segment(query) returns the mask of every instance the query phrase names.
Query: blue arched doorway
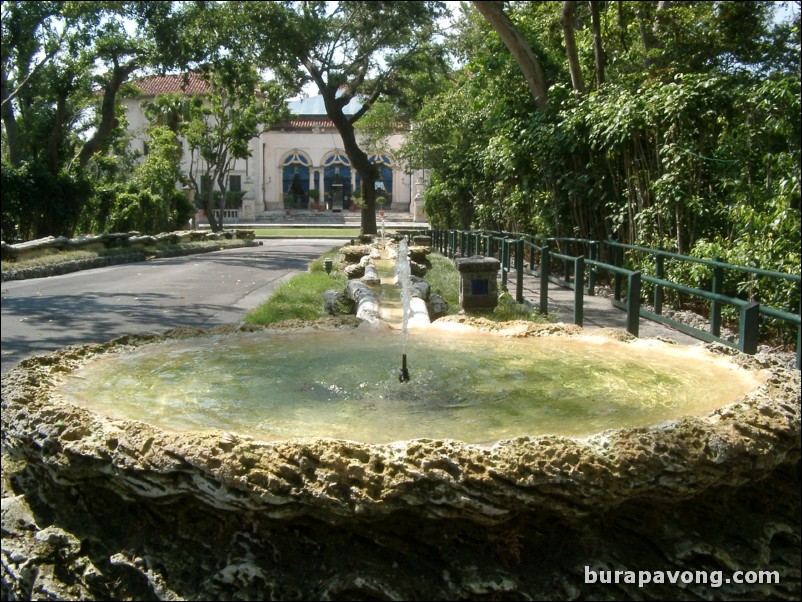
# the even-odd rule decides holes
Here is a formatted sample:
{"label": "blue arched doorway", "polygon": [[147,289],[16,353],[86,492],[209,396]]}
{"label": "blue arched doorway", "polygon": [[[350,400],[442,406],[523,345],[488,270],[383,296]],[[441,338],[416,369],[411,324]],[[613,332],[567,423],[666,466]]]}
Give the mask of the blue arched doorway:
{"label": "blue arched doorway", "polygon": [[328,154],[322,161],[323,171],[323,190],[326,204],[334,210],[341,210],[348,207],[353,193],[351,181],[351,164],[344,151],[336,150]]}
{"label": "blue arched doorway", "polygon": [[298,150],[294,150],[286,156],[282,163],[282,197],[291,196],[294,198],[292,206],[299,209],[305,209],[308,205],[309,182],[310,170],[312,163],[308,156],[304,153]]}

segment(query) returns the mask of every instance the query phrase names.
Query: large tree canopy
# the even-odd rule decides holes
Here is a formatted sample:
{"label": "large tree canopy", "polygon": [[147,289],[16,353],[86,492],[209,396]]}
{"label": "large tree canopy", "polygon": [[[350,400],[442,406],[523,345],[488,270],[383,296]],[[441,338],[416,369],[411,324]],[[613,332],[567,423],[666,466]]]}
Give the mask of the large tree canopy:
{"label": "large tree canopy", "polygon": [[2,113],[9,159],[13,166],[25,161],[42,160],[53,174],[73,164],[82,170],[108,140],[119,123],[117,117],[117,94],[133,72],[144,68],[169,63],[174,39],[170,32],[180,17],[173,13],[172,3],[114,2],[2,2]]}
{"label": "large tree canopy", "polygon": [[[238,34],[246,32],[249,42],[239,47],[251,49],[258,66],[271,69],[296,85],[312,81],[323,97],[328,115],[341,135],[346,154],[361,178],[364,207],[362,211],[362,231],[366,234],[376,234],[375,197],[375,169],[358,139],[356,124],[382,97],[401,94],[416,72],[427,68],[437,61],[441,53],[436,44],[437,19],[442,13],[442,3],[411,1],[325,2],[247,3],[247,8],[233,2],[231,7],[239,17],[236,30]],[[345,109],[354,97],[359,99],[362,107],[353,114],[346,114]]]}
{"label": "large tree canopy", "polygon": [[[522,230],[548,235],[602,239],[613,236],[630,243],[659,247],[795,273],[800,270],[800,121],[799,6],[792,23],[776,23],[772,18],[773,2],[481,3],[476,7],[489,5],[526,44],[543,71],[547,103],[540,102],[543,93],[533,93],[529,78],[485,11],[465,10],[455,44],[465,65],[445,89],[423,106],[404,152],[416,167],[431,169],[431,183],[424,198],[430,221],[442,226]],[[786,291],[780,304],[797,312],[799,299]]]}
{"label": "large tree canopy", "polygon": [[[776,23],[771,2],[478,2],[466,5],[456,34],[444,41],[436,35],[443,6],[435,2],[232,2],[2,2],[3,233],[18,236],[68,233],[76,225],[84,200],[101,186],[124,145],[119,97],[134,74],[202,67],[214,73],[227,63],[233,73],[271,72],[295,93],[311,81],[325,98],[327,111],[341,134],[353,168],[360,172],[364,196],[363,232],[375,232],[374,171],[368,160],[367,138],[356,129],[378,115],[398,118],[383,101],[393,102],[414,125],[404,155],[413,167],[428,169],[432,181],[425,197],[430,217],[436,224],[534,230],[538,233],[602,238],[613,235],[628,241],[702,254],[724,249],[746,261],[776,268],[799,263],[800,131],[799,4],[792,22]],[[225,172],[225,161],[241,153],[243,136],[253,134],[256,121],[267,122],[272,109],[241,110],[240,137],[225,152],[211,148],[215,134],[164,107],[160,120],[169,131],[195,137],[195,153],[223,160],[213,179]],[[172,171],[154,160],[136,176],[165,191]],[[232,88],[219,97],[224,122],[249,104],[233,97]],[[443,46],[458,55],[462,67],[444,77]],[[353,115],[342,110],[355,97],[363,107]],[[165,161],[172,157],[166,132],[161,132]],[[249,94],[255,90],[247,85],[236,90]]]}
{"label": "large tree canopy", "polygon": [[[91,190],[89,185],[70,186],[85,177],[90,162],[121,134],[118,97],[125,83],[136,71],[156,65],[167,66],[175,61],[176,52],[174,31],[181,17],[170,2],[23,2],[2,2],[2,68],[0,72],[2,88],[3,158],[10,169],[21,170],[18,177],[32,181],[25,195],[30,206],[30,221],[18,230],[19,235],[65,234],[71,232]],[[62,189],[63,193],[55,196],[36,191],[37,182],[43,190]],[[5,219],[11,215],[4,211],[4,231],[14,231]]]}

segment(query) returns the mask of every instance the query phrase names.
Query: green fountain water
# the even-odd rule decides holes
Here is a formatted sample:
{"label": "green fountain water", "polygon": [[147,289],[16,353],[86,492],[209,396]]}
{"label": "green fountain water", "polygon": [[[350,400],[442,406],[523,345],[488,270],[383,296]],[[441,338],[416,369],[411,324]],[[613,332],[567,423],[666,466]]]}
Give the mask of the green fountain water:
{"label": "green fountain water", "polygon": [[475,443],[526,435],[558,434],[579,437],[612,428],[653,424],[691,414],[700,414],[733,401],[756,385],[756,377],[726,362],[680,348],[651,348],[609,340],[568,337],[511,338],[481,333],[466,334],[433,327],[410,336],[405,348],[414,362],[414,379],[399,384],[398,371],[403,335],[397,331],[326,331],[302,333],[247,333],[148,344],[129,353],[100,355],[65,377],[60,391],[66,400],[112,417],[143,420],[171,430],[226,430],[265,440],[310,437],[334,437],[376,443],[417,438],[451,438]]}
{"label": "green fountain water", "polygon": [[[411,334],[408,330],[410,269],[406,240],[400,241],[396,260],[389,259],[386,244],[376,265],[382,281],[382,318],[389,328],[293,333],[249,333],[149,344],[133,352],[98,357],[65,378],[61,391],[66,400],[112,417],[143,420],[173,430],[226,430],[266,440],[312,437],[330,437],[377,443],[419,438],[456,439],[475,443],[528,435],[556,434],[581,437],[612,428],[649,425],[691,414],[700,414],[733,401],[756,385],[754,376],[718,359],[682,349],[649,349],[612,340],[571,337],[514,338],[437,326]],[[407,355],[414,361],[414,377],[407,368]]]}

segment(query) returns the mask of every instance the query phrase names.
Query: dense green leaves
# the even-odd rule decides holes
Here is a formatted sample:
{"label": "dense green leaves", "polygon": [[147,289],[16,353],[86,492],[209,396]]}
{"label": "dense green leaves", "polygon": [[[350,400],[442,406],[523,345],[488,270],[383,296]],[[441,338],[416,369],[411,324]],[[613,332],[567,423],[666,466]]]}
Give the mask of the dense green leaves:
{"label": "dense green leaves", "polygon": [[[182,15],[181,7],[171,2],[20,2],[2,2],[2,85],[3,167],[39,175],[21,188],[18,197],[21,203],[12,218],[6,210],[4,193],[4,230],[7,217],[16,223],[20,236],[71,235],[90,192],[77,185],[54,186],[52,181],[87,182],[108,173],[107,168],[116,162],[106,160],[105,154],[114,150],[125,130],[118,100],[132,74],[144,69],[163,68],[177,61],[176,30]],[[42,203],[36,198],[46,198],[52,216],[45,219],[38,215]]]}
{"label": "dense green leaves", "polygon": [[[559,3],[508,3],[510,20],[526,35],[545,69],[548,83],[548,108],[538,111],[511,56],[486,24],[470,13],[461,23],[459,42],[466,67],[421,109],[404,153],[416,166],[431,168],[431,184],[425,195],[427,213],[436,225],[527,230],[541,235],[607,238],[707,257],[713,252],[729,262],[800,274],[800,120],[799,13],[792,25],[774,25],[769,17],[772,5],[764,2],[666,3],[661,10],[656,2],[635,3],[606,3],[600,13],[606,61],[606,82],[580,95],[573,91],[560,35]],[[757,278],[733,284],[729,293],[754,296],[792,311],[798,311],[798,291],[782,286],[771,290]],[[584,81],[590,82],[595,68],[589,11],[585,3],[577,3],[574,24]],[[681,275],[690,283],[710,276],[690,273]]]}
{"label": "dense green leaves", "polygon": [[27,240],[39,237],[44,233],[56,235],[65,232],[73,232],[79,221],[81,213],[92,194],[92,186],[88,179],[72,172],[63,171],[54,175],[40,163],[23,163],[17,167],[4,163],[2,170],[2,238],[7,241]]}
{"label": "dense green leaves", "polygon": [[[184,111],[185,115],[174,119],[179,131],[185,138],[189,147],[191,160],[189,173],[185,175],[189,185],[195,189],[200,206],[205,210],[213,230],[221,230],[222,224],[214,217],[214,209],[224,209],[227,187],[227,176],[237,159],[245,159],[251,155],[250,143],[260,132],[285,115],[284,91],[276,85],[262,83],[255,68],[226,58],[204,73],[204,78],[210,86],[210,92],[201,97],[193,97],[186,108],[173,107],[173,111]],[[204,181],[217,184],[220,201],[215,203],[213,186],[203,186]]]}
{"label": "dense green leaves", "polygon": [[[577,2],[570,23],[561,23],[562,3],[504,3],[509,22],[522,33],[543,68],[548,99],[545,108],[534,102],[515,60],[479,13],[466,7],[448,42],[462,66],[451,74],[433,43],[443,5],[430,2],[265,2],[261,3],[3,2],[3,159],[15,168],[4,173],[3,222],[4,237],[67,233],[72,227],[107,227],[137,203],[147,215],[150,200],[123,186],[127,201],[119,205],[104,185],[94,197],[84,187],[90,172],[95,180],[121,174],[124,122],[113,102],[134,70],[203,67],[215,90],[204,102],[159,98],[152,107],[153,141],[158,148],[132,175],[138,191],[163,200],[162,224],[168,217],[171,178],[199,186],[204,177],[225,186],[225,174],[234,159],[249,155],[248,139],[277,116],[283,95],[274,88],[258,94],[257,70],[269,68],[292,91],[313,80],[324,95],[363,185],[370,187],[372,171],[364,148],[379,149],[383,137],[403,119],[412,118],[412,128],[400,159],[426,172],[429,185],[424,198],[433,224],[523,229],[555,236],[607,237],[699,255],[716,251],[729,261],[800,273],[800,33],[798,5],[792,22],[778,24],[771,18],[776,2],[596,2],[598,30],[594,41],[591,5]],[[565,25],[572,27],[585,93],[573,91],[565,51]],[[175,172],[175,133],[187,139],[196,163],[189,175]],[[346,116],[340,109],[356,94],[363,98],[363,112]],[[214,198],[210,192],[201,200],[210,212]],[[87,205],[93,219],[76,218]]]}

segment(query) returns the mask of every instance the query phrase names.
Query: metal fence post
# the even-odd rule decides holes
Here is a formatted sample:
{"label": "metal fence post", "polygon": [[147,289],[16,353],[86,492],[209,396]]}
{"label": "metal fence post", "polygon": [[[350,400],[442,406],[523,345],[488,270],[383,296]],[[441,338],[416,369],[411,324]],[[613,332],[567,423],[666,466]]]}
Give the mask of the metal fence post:
{"label": "metal fence post", "polygon": [[634,336],[639,337],[639,332],[641,279],[641,272],[637,271],[630,274],[627,279],[627,331]]}
{"label": "metal fence post", "polygon": [[579,256],[574,259],[574,323],[583,327],[584,309],[584,256]]}
{"label": "metal fence post", "polygon": [[510,247],[508,239],[504,238],[502,239],[501,258],[502,280],[501,284],[503,290],[507,290],[507,277],[509,269],[509,249]]}
{"label": "metal fence post", "polygon": [[[721,328],[721,317],[722,303],[716,300],[711,300],[710,323],[711,333],[715,336],[720,336]],[[713,268],[712,287],[713,294],[722,294],[723,286],[723,279],[724,275],[722,267],[717,265]],[[718,257],[713,258],[715,262],[720,262],[722,258]]]}
{"label": "metal fence post", "polygon": [[741,308],[739,322],[739,349],[743,352],[749,354],[753,354],[757,353],[760,310],[759,303],[752,303],[744,304]]}
{"label": "metal fence post", "polygon": [[515,243],[515,258],[516,280],[516,302],[520,304],[524,304],[523,286],[524,264],[524,258],[523,254],[524,250],[524,240],[518,239]]}
{"label": "metal fence post", "polygon": [[[654,312],[660,316],[662,313],[662,308],[664,291],[662,285],[656,284],[654,291]],[[655,258],[655,274],[658,279],[664,279],[665,274],[664,271],[664,262],[665,256],[658,254]]]}
{"label": "metal fence post", "polygon": [[529,269],[534,272],[535,256],[535,250],[534,239],[529,242],[531,243],[529,257]]}
{"label": "metal fence post", "polygon": [[[588,272],[588,296],[595,296],[595,290],[596,268],[595,266],[591,265]],[[590,259],[593,261],[599,261],[599,244],[596,240],[589,242],[589,249]]]}
{"label": "metal fence post", "polygon": [[[802,364],[802,355],[801,357],[802,349],[802,323],[797,325],[797,333],[796,356],[796,368],[801,370]],[[802,316],[802,295],[800,299],[798,314]]]}
{"label": "metal fence post", "polygon": [[[796,368],[799,369],[802,367],[801,357],[802,347],[802,323],[797,325],[797,333],[796,356]],[[798,311],[798,315],[802,315],[802,291],[800,291],[800,299]],[[798,288],[802,288],[802,282],[801,282]]]}
{"label": "metal fence post", "polygon": [[544,244],[541,248],[541,253],[540,288],[540,313],[544,315],[548,315],[548,277],[550,270],[550,251],[548,242],[544,242]]}
{"label": "metal fence post", "polygon": [[[621,302],[621,293],[623,281],[623,277],[618,273],[614,273],[614,300]],[[623,262],[622,259],[623,251],[620,247],[612,246],[612,262],[613,266],[620,268]],[[616,241],[612,238],[611,242],[615,243]]]}

